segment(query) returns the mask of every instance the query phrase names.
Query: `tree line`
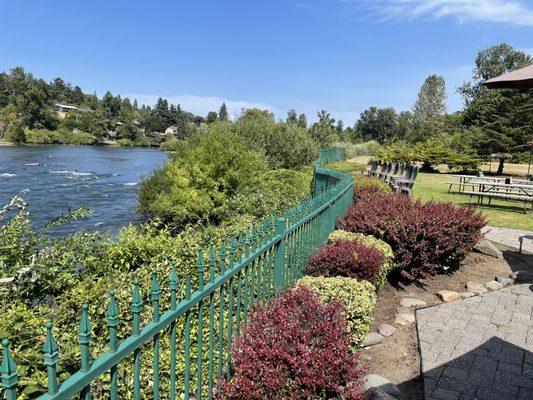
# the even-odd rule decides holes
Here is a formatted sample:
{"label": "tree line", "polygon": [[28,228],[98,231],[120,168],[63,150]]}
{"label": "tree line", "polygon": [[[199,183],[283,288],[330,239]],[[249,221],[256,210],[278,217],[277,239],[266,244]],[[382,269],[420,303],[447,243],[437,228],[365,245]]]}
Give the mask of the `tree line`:
{"label": "tree line", "polygon": [[[486,80],[533,63],[531,56],[506,44],[502,43],[478,52],[473,70],[472,80],[457,88],[464,100],[464,106],[462,110],[452,113],[447,113],[446,102],[447,96],[445,80],[442,76],[430,75],[423,83],[411,111],[396,112],[392,107],[381,108],[371,107],[363,111],[353,129],[344,135],[352,141],[368,141],[373,140],[388,146],[389,153],[407,152],[416,145],[428,152],[427,147],[432,147],[434,153],[438,151],[442,160],[446,148],[455,155],[451,163],[456,162],[455,158],[468,158],[462,165],[466,165],[468,160],[491,157],[499,160],[498,173],[503,173],[504,160],[512,158],[517,161],[525,161],[528,143],[532,139],[533,113],[533,90],[505,89],[487,89],[482,83]],[[400,154],[389,154],[389,158],[402,158]]]}

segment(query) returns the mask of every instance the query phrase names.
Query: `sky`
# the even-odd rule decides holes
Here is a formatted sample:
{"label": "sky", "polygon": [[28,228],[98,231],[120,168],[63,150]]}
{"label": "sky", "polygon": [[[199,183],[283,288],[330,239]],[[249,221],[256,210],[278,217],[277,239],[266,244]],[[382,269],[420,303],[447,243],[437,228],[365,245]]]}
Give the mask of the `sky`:
{"label": "sky", "polygon": [[0,71],[19,66],[48,81],[58,76],[90,93],[95,92],[101,97],[107,90],[152,106],[159,95],[189,111],[203,116],[226,101],[231,115],[238,115],[242,108],[257,107],[270,109],[280,119],[289,108],[306,113],[310,121],[316,120],[316,111],[325,109],[347,126],[352,126],[362,111],[370,106],[393,107],[398,111],[411,109],[423,80],[430,74],[440,74],[446,78],[449,112],[461,109],[463,101],[456,92],[457,87],[471,78],[475,57],[478,51],[495,44],[506,42],[533,55],[533,0],[243,0],[135,1],[109,0],[73,1],[19,0],[3,2],[0,29]]}

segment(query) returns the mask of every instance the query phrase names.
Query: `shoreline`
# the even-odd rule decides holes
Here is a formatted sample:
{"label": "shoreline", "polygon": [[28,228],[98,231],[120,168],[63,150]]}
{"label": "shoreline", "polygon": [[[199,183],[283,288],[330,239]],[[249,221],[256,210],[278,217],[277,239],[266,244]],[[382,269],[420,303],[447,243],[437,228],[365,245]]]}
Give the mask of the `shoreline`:
{"label": "shoreline", "polygon": [[94,147],[103,147],[126,148],[137,148],[154,149],[161,150],[159,146],[122,146],[116,142],[100,142],[96,144],[79,144],[57,143],[22,143],[18,144],[1,140],[0,141],[0,147],[26,147],[49,146],[59,146]]}

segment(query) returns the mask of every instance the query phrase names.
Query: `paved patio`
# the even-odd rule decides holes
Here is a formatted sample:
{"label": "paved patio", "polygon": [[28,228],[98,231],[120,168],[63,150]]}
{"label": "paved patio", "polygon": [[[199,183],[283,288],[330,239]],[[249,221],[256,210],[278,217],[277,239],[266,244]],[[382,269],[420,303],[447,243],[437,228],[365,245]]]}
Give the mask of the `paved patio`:
{"label": "paved patio", "polygon": [[[504,228],[489,226],[485,226],[482,231],[487,239],[495,242],[503,244],[510,247],[518,248],[519,244],[518,237],[523,234],[533,235],[533,232],[531,231],[522,230],[509,228]],[[525,251],[533,253],[533,240],[524,240],[523,245],[523,251]],[[524,218],[532,218],[528,216],[524,216]]]}
{"label": "paved patio", "polygon": [[462,400],[475,399],[484,400],[533,399],[533,284],[522,284],[466,299],[417,310],[417,325],[426,400]]}

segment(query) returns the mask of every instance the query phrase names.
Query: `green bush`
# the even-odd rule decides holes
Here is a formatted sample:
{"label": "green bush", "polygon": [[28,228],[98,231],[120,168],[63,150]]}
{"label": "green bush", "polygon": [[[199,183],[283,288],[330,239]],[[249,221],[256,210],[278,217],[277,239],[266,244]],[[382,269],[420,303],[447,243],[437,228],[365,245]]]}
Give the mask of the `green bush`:
{"label": "green bush", "polygon": [[60,144],[83,145],[91,145],[96,143],[97,139],[92,135],[81,132],[74,132],[64,129],[56,131],[44,130],[25,130],[26,140],[28,143],[39,144]]}
{"label": "green bush", "polygon": [[117,144],[121,145],[119,146],[130,147],[134,147],[135,145],[134,141],[133,141],[130,139],[125,138],[117,140]]}
{"label": "green bush", "polygon": [[155,170],[151,175],[140,183],[138,211],[142,214],[161,218],[164,222],[178,226],[197,221],[220,223],[221,217],[216,210],[240,191],[255,185],[257,177],[267,171],[266,161],[259,153],[249,150],[245,141],[237,135],[227,132],[211,132],[207,135],[200,135],[190,139],[186,151],[171,161],[166,162],[163,167]]}
{"label": "green bush", "polygon": [[370,331],[372,320],[373,311],[376,301],[376,289],[370,282],[357,280],[352,278],[338,277],[315,277],[305,276],[296,283],[297,287],[302,285],[306,286],[319,295],[321,301],[326,302],[336,300],[344,304],[347,323],[352,337],[352,347],[359,347],[364,339]]}
{"label": "green bush", "polygon": [[337,240],[348,240],[357,242],[377,249],[382,252],[383,256],[386,258],[382,268],[377,275],[374,284],[377,290],[381,289],[384,284],[388,274],[396,267],[394,260],[394,254],[392,248],[385,242],[371,235],[367,235],[360,233],[356,233],[340,230],[336,230],[329,235],[328,240],[331,242]]}
{"label": "green bush", "polygon": [[311,187],[312,175],[311,171],[300,171],[281,169],[266,172],[256,177],[253,183],[239,191],[238,194],[231,198],[223,204],[217,212],[223,220],[233,220],[240,219],[248,215],[256,217],[272,214],[281,214],[291,207],[297,204],[303,199],[311,195]]}

